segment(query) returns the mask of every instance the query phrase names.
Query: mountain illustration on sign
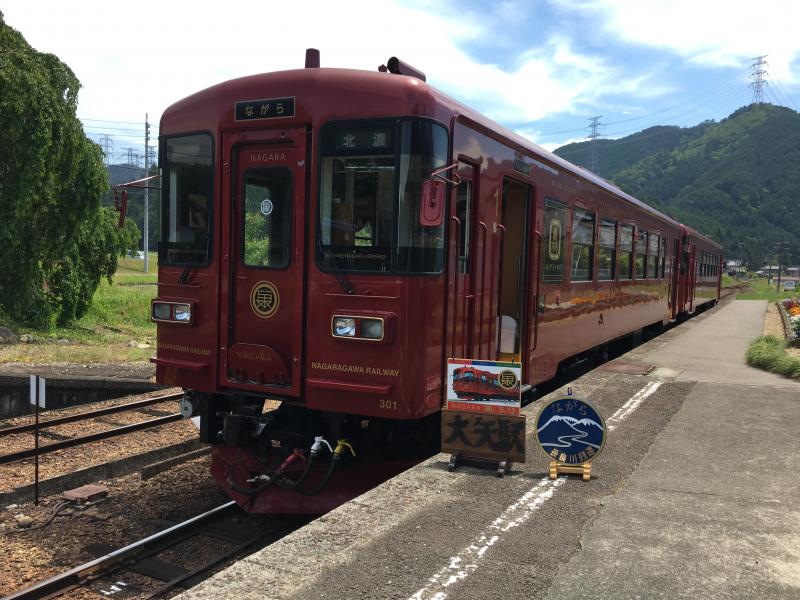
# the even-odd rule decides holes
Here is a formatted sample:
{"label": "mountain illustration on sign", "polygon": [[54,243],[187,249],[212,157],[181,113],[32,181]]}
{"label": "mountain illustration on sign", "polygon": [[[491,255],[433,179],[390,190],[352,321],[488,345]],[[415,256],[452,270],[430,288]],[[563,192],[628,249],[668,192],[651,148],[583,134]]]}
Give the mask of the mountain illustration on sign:
{"label": "mountain illustration on sign", "polygon": [[[537,430],[542,447],[568,448],[577,443],[599,449],[602,439],[603,429],[601,425],[589,418],[577,419],[572,417],[555,415]],[[543,438],[556,441],[543,441]]]}

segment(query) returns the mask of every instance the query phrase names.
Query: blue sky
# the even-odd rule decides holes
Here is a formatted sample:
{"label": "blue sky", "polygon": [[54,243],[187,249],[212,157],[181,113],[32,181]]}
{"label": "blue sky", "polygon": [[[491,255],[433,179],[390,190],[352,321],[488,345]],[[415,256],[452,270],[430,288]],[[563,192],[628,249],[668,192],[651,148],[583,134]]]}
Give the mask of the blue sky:
{"label": "blue sky", "polygon": [[794,31],[800,21],[800,2],[769,0],[754,2],[695,0],[561,0],[473,2],[401,0],[222,3],[142,0],[136,3],[90,0],[76,3],[5,0],[1,9],[7,24],[18,29],[37,50],[55,53],[73,69],[83,84],[78,111],[90,136],[112,135],[117,159],[142,145],[145,112],[155,124],[166,106],[191,93],[224,80],[254,73],[302,67],[305,47],[320,48],[323,66],[374,69],[394,54],[427,73],[429,83],[549,149],[588,136],[589,117],[601,114],[602,135],[617,138],[656,124],[690,126],[707,119],[719,120],[752,100],[749,75],[753,56],[768,55],[766,101],[800,110],[800,36]]}

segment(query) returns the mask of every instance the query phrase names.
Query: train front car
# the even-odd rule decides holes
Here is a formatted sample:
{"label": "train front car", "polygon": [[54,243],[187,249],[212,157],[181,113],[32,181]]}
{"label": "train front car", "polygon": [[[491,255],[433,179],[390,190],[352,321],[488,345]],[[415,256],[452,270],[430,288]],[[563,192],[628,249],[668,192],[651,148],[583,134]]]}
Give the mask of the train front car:
{"label": "train front car", "polygon": [[322,513],[355,496],[435,450],[441,394],[444,303],[444,222],[430,226],[420,218],[421,187],[432,171],[447,165],[449,112],[437,113],[437,102],[421,79],[376,72],[309,68],[240,78],[204,90],[168,108],[161,121],[162,220],[158,296],[152,303],[152,317],[158,324],[157,381],[185,388],[184,415],[199,417],[201,441],[213,444],[213,475],[240,505],[255,512]]}

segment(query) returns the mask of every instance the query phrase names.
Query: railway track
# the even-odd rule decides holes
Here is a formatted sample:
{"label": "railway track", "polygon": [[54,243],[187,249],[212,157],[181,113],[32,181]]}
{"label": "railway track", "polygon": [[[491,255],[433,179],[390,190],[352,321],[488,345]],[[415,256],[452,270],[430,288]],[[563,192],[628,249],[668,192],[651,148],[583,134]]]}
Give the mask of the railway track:
{"label": "railway track", "polygon": [[6,596],[3,600],[25,600],[54,598],[77,588],[91,586],[108,598],[121,591],[131,592],[122,572],[137,572],[137,568],[144,561],[199,535],[208,535],[219,538],[228,543],[229,548],[172,577],[160,581],[149,590],[137,590],[139,598],[147,599],[160,597],[169,591],[194,580],[210,569],[245,552],[248,548],[265,545],[274,541],[305,523],[306,519],[299,517],[278,519],[274,517],[268,520],[265,526],[244,538],[238,538],[216,532],[227,517],[241,514],[235,502],[231,501],[123,547],[109,552],[95,559]]}
{"label": "railway track", "polygon": [[[126,411],[135,410],[157,404],[172,400],[178,400],[183,395],[180,393],[174,393],[165,395],[94,410],[67,416],[43,420],[40,421],[38,427],[41,429],[76,422],[87,419]],[[36,428],[36,424],[33,422],[19,425],[0,427],[0,437],[32,431]]]}
{"label": "railway track", "polygon": [[[96,441],[107,439],[159,426],[182,419],[181,413],[172,413],[167,415],[90,434],[76,437],[44,445],[37,448],[29,448],[0,456],[0,465],[7,464],[63,449],[79,446]],[[135,411],[156,404],[179,399],[181,394],[175,393],[157,397],[62,417],[41,421],[38,426],[40,430],[66,424],[84,421],[111,414],[130,411]],[[36,423],[28,423],[0,429],[0,439],[13,435],[29,432],[36,429]]]}

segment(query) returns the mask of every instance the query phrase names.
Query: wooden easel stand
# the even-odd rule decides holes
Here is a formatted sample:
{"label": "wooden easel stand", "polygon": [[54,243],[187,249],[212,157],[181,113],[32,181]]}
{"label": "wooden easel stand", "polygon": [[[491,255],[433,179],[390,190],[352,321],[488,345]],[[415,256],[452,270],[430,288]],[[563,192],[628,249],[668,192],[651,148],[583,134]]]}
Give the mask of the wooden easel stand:
{"label": "wooden easel stand", "polygon": [[448,471],[452,472],[460,465],[472,466],[472,467],[488,469],[497,469],[496,475],[501,478],[509,472],[513,464],[510,460],[495,460],[483,458],[467,456],[460,452],[451,454],[448,465]]}
{"label": "wooden easel stand", "polygon": [[591,461],[581,464],[583,465],[573,466],[563,465],[555,461],[550,461],[549,468],[549,475],[550,479],[556,479],[560,473],[563,474],[573,474],[582,475],[583,481],[589,481],[591,477]]}

